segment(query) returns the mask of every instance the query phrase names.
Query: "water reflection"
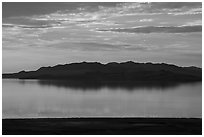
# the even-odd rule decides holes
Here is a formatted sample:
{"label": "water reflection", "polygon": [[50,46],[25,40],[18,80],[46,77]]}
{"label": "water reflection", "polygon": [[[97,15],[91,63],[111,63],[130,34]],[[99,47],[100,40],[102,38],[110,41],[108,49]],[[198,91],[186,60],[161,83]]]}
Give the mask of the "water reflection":
{"label": "water reflection", "polygon": [[138,116],[147,117],[151,116],[166,117],[202,117],[202,88],[201,83],[190,83],[186,84],[178,83],[169,83],[171,84],[163,83],[133,83],[98,83],[82,82],[82,83],[62,81],[49,81],[45,80],[41,81],[35,80],[3,80],[2,87],[3,87],[2,102],[2,110],[3,118],[49,117],[98,117],[96,116],[105,117],[115,117],[128,116],[140,117]]}
{"label": "water reflection", "polygon": [[[82,81],[80,82],[76,81],[72,81],[54,80],[37,80],[37,83],[42,86],[51,86],[59,88],[69,88],[74,90],[87,91],[99,91],[100,89],[107,88],[112,90],[121,89],[128,91],[135,91],[141,89],[145,89],[149,90],[154,89],[159,91],[161,90],[166,91],[166,89],[172,89],[184,84],[192,84],[201,83],[199,82],[187,82],[189,83],[179,82],[98,82],[90,81],[92,82]],[[19,80],[20,85],[30,81],[24,80]]]}

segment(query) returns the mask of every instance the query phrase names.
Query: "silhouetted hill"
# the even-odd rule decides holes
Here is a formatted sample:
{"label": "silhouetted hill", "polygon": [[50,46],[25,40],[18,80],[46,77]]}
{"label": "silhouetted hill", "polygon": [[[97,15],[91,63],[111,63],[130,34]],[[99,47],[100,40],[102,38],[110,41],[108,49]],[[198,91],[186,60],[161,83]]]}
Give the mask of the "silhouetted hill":
{"label": "silhouetted hill", "polygon": [[117,82],[134,82],[143,81],[150,82],[154,81],[165,82],[173,82],[177,81],[179,82],[202,81],[202,69],[195,67],[179,67],[175,65],[168,64],[162,63],[158,64],[148,63],[137,63],[131,61],[127,62],[120,63],[114,62],[103,64],[96,62],[88,62],[74,63],[62,65],[58,65],[51,67],[42,67],[35,71],[22,71],[17,73],[7,74],[3,74],[2,78],[7,78],[30,79],[44,79],[61,80],[82,81],[91,81],[100,82],[104,81]]}

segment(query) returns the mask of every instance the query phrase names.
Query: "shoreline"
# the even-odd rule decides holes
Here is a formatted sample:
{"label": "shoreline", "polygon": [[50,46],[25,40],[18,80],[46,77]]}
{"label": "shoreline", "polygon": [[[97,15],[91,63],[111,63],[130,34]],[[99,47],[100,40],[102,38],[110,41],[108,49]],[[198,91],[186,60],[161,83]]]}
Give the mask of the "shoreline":
{"label": "shoreline", "polygon": [[164,118],[152,117],[148,118],[140,117],[134,118],[136,117],[115,117],[117,118],[109,117],[95,117],[97,118],[90,117],[86,118],[33,118],[11,119],[2,119],[2,134],[5,135],[202,135],[202,118]]}

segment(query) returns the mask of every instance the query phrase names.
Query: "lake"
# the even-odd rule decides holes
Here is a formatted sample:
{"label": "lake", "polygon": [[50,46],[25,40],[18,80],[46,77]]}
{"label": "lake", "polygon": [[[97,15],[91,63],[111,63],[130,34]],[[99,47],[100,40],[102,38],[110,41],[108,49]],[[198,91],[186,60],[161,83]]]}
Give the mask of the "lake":
{"label": "lake", "polygon": [[2,79],[2,86],[3,90],[2,97],[2,110],[3,118],[39,118],[71,117],[202,117],[202,83],[181,84],[169,85],[147,85],[149,86],[142,85],[132,86],[128,85],[124,86],[116,85],[98,85],[94,84],[88,85],[85,83],[78,84],[66,82],[58,81],[23,80],[13,79]]}

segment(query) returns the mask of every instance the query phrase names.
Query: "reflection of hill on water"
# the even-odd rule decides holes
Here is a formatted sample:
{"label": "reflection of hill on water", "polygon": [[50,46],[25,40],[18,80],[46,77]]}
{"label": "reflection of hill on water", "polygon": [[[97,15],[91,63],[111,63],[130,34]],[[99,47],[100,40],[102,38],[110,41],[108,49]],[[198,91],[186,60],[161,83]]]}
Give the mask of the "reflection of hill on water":
{"label": "reflection of hill on water", "polygon": [[91,91],[95,91],[99,90],[103,88],[116,89],[122,89],[126,90],[131,91],[138,89],[168,89],[175,88],[183,84],[193,84],[197,82],[194,82],[156,82],[98,82],[90,81],[92,82],[82,81],[72,81],[54,80],[38,80],[38,84],[39,84],[42,86],[54,86],[60,88],[69,88],[77,90],[81,90],[86,91],[86,90]]}

